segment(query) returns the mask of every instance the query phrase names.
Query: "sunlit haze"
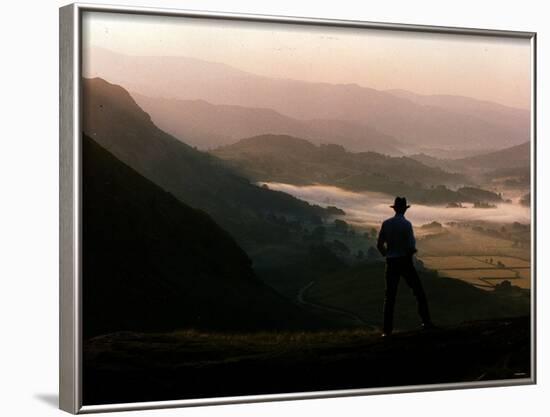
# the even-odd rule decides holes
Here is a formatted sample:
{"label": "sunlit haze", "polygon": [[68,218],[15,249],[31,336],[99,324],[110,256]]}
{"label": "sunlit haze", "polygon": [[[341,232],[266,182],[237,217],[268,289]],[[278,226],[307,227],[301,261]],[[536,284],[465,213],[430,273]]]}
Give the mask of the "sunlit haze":
{"label": "sunlit haze", "polygon": [[[393,210],[389,207],[393,201],[391,196],[373,192],[353,192],[341,189],[337,187],[320,185],[301,186],[279,183],[265,183],[269,188],[287,193],[306,201],[323,206],[335,206],[343,209],[346,213],[345,219],[353,224],[361,225],[378,224],[384,219],[394,215]],[[443,206],[430,206],[413,203],[413,205],[406,215],[417,227],[435,220],[444,223],[453,221],[457,222],[485,220],[508,223],[517,222],[530,223],[530,209],[516,204],[501,203],[494,209],[474,208],[465,203],[465,208],[447,208]]]}
{"label": "sunlit haze", "polygon": [[353,83],[382,90],[389,89],[403,89],[422,94],[448,94],[468,96],[516,107],[530,108],[530,45],[529,40],[374,30],[265,23],[93,12],[86,12],[83,19],[83,47],[97,46],[128,55],[153,56],[184,56],[228,64],[239,69],[266,76],[310,81],[348,84]]}

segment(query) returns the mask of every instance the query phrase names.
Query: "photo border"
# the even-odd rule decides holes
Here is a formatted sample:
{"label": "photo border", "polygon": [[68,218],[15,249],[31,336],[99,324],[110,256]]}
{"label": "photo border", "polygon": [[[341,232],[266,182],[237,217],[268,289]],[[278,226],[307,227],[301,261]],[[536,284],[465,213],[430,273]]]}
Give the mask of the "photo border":
{"label": "photo border", "polygon": [[[323,398],[490,387],[498,387],[536,384],[536,305],[536,270],[536,210],[537,104],[537,36],[536,32],[497,30],[344,20],[203,11],[81,3],[75,3],[59,8],[59,51],[60,55],[59,74],[60,137],[59,152],[59,204],[60,208],[59,227],[60,242],[59,255],[59,408],[72,414],[228,404]],[[110,404],[82,406],[82,301],[81,238],[82,234],[81,215],[82,190],[81,179],[81,101],[82,97],[81,66],[82,17],[84,12],[94,12],[203,18],[249,22],[291,24],[428,33],[484,36],[504,38],[529,39],[531,44],[531,206],[531,368],[530,378],[437,384],[276,394]]]}

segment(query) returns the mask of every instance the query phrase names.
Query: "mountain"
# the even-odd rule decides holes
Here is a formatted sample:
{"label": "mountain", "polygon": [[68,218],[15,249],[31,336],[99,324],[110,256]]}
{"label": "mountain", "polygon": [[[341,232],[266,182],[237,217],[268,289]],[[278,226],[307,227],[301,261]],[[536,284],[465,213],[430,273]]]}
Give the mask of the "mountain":
{"label": "mountain", "polygon": [[404,90],[395,89],[386,91],[398,97],[407,99],[413,102],[424,106],[435,107],[458,113],[480,118],[495,124],[501,124],[511,128],[522,127],[523,130],[529,131],[530,121],[530,112],[526,109],[515,108],[484,100],[479,100],[469,97],[453,95],[423,95]]}
{"label": "mountain", "polygon": [[82,143],[83,227],[83,328],[85,337],[116,331],[167,331],[180,328],[206,329],[224,331],[248,331],[311,328],[320,325],[300,308],[284,299],[259,280],[252,271],[250,259],[229,234],[220,227],[205,212],[189,207],[123,163],[87,136],[83,135]]}
{"label": "mountain", "polygon": [[531,158],[530,142],[524,142],[522,144],[507,148],[498,151],[456,160],[452,161],[459,166],[463,166],[471,168],[490,169],[516,168],[529,167]]}
{"label": "mountain", "polygon": [[91,48],[84,53],[83,71],[86,77],[102,77],[112,82],[121,84],[129,90],[151,97],[161,97],[185,100],[205,100],[213,104],[235,105],[254,108],[269,108],[289,117],[305,120],[317,119],[350,121],[368,126],[412,147],[430,147],[454,149],[496,149],[521,143],[529,139],[529,119],[524,110],[518,110],[514,113],[520,123],[509,123],[506,117],[493,117],[485,120],[480,114],[436,106],[427,106],[387,92],[352,84],[334,84],[264,77],[236,69],[224,64],[208,62],[182,56],[157,57],[129,56],[98,48]]}
{"label": "mountain", "polygon": [[411,155],[410,157],[426,165],[433,167],[438,167],[453,172],[480,171],[488,172],[493,171],[506,171],[529,170],[531,158],[530,151],[530,142],[525,142],[521,144],[492,152],[484,153],[466,158],[452,159],[441,159],[425,154],[419,154]]}
{"label": "mountain", "polygon": [[303,220],[317,219],[326,213],[321,207],[312,206],[289,195],[256,186],[243,177],[238,175],[213,156],[196,150],[157,128],[153,123],[149,115],[142,110],[122,87],[111,84],[101,79],[85,79],[83,83],[83,132],[123,162],[189,206],[204,210],[235,237],[241,245],[276,241],[284,238],[288,231],[285,227],[269,220],[270,214],[279,213]]}
{"label": "mountain", "polygon": [[231,105],[215,105],[202,100],[181,100],[149,97],[133,92],[131,94],[141,108],[150,114],[155,124],[165,131],[200,149],[209,149],[233,143],[243,138],[265,134],[283,134],[304,138],[316,143],[338,143],[353,151],[372,151],[392,155],[401,155],[400,144],[393,138],[361,124],[340,120],[301,120],[286,116],[273,110],[265,108],[253,108]]}
{"label": "mountain", "polygon": [[293,183],[318,183],[333,182],[341,178],[348,178],[358,175],[366,174],[383,176],[393,180],[412,183],[421,182],[428,185],[451,184],[463,184],[467,179],[457,174],[450,174],[440,169],[428,167],[412,159],[405,157],[391,157],[373,152],[348,152],[343,146],[334,144],[316,145],[307,140],[286,135],[260,135],[240,140],[234,144],[215,149],[211,153],[224,160],[238,161],[246,162],[246,168],[247,175],[256,180],[263,180],[257,176],[265,172],[271,172],[272,180],[282,182],[289,181]]}
{"label": "mountain", "polygon": [[[215,156],[225,161],[233,168],[254,181],[282,182],[298,185],[324,184],[337,186],[355,191],[376,191],[396,195],[405,195],[418,202],[440,204],[462,201],[470,202],[477,201],[480,194],[485,196],[484,200],[493,201],[501,200],[499,196],[491,192],[463,186],[468,180],[460,174],[451,174],[440,169],[427,166],[413,159],[405,157],[391,157],[372,152],[354,153],[349,152],[339,145],[315,145],[304,139],[283,135],[260,135],[211,151]],[[445,186],[462,186],[458,191],[453,191]]]}

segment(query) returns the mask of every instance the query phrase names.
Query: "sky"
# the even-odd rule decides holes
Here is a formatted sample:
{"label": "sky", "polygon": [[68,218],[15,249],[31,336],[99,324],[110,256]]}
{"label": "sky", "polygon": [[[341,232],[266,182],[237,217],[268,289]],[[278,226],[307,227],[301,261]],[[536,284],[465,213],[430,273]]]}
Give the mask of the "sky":
{"label": "sky", "polygon": [[289,24],[248,22],[163,16],[154,16],[97,12],[85,12],[82,29],[84,47],[97,46],[128,55],[155,56],[185,56],[227,64],[239,69],[264,76],[318,82],[356,84],[381,90],[390,89],[403,89],[422,94],[443,94],[462,95],[527,109],[531,101],[531,49],[529,40],[459,35],[438,34]]}

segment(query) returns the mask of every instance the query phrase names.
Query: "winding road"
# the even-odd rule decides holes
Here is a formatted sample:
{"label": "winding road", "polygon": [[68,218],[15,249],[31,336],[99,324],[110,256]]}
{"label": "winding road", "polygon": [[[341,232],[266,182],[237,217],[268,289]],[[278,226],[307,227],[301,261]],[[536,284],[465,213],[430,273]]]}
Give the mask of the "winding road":
{"label": "winding road", "polygon": [[355,313],[342,309],[334,307],[316,303],[306,300],[305,296],[308,290],[317,282],[311,281],[299,290],[296,300],[300,305],[306,306],[310,308],[344,316],[350,319],[354,322],[364,327],[368,327],[372,330],[379,330],[378,327],[368,323]]}

